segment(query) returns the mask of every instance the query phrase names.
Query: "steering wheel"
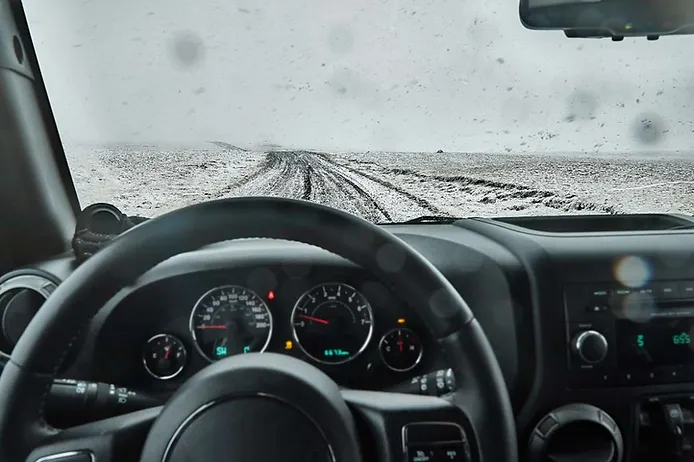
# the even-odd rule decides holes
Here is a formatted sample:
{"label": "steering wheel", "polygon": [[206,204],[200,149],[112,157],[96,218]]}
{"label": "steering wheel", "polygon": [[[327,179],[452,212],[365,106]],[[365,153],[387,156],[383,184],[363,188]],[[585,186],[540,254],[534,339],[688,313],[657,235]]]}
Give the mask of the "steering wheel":
{"label": "steering wheel", "polygon": [[[136,460],[143,462],[227,461],[281,462],[454,461],[517,462],[515,425],[509,396],[497,361],[483,330],[460,295],[434,266],[402,240],[373,224],[345,212],[305,201],[271,198],[236,198],[198,204],[172,212],[131,229],[76,269],[52,294],[22,336],[0,378],[0,459],[4,462],[100,462]],[[206,367],[187,381],[164,406],[131,413],[64,430],[52,428],[43,419],[44,403],[54,375],[78,333],[109,299],[154,266],[168,258],[215,242],[245,238],[268,238],[295,241],[323,248],[347,259],[375,275],[416,308],[424,323],[446,354],[459,388],[446,398],[344,389],[340,389],[329,377],[310,364],[283,354],[254,353],[226,358]]]}

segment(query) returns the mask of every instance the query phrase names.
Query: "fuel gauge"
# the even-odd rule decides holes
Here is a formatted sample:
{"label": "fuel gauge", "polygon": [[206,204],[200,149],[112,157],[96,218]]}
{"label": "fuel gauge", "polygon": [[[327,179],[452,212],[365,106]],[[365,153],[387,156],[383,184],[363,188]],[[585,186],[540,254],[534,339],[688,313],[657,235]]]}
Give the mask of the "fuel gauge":
{"label": "fuel gauge", "polygon": [[176,377],[183,369],[186,362],[187,354],[185,346],[178,338],[168,334],[158,334],[149,339],[146,343],[143,353],[143,363],[146,370],[152,377],[161,380],[167,380]]}
{"label": "fuel gauge", "polygon": [[379,350],[382,358],[387,367],[398,372],[403,372],[411,370],[421,361],[423,350],[421,342],[417,334],[411,329],[402,327],[398,327],[386,333],[382,338],[379,345]]}

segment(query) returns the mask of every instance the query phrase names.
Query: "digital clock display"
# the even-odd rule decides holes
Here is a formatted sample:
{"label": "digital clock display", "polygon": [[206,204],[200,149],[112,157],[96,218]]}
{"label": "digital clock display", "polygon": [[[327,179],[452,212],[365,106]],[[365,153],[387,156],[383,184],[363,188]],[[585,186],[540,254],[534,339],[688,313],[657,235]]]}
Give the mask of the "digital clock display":
{"label": "digital clock display", "polygon": [[640,323],[624,320],[617,321],[617,347],[620,366],[660,366],[694,364],[694,318],[681,318],[668,320],[652,320],[647,323]]}

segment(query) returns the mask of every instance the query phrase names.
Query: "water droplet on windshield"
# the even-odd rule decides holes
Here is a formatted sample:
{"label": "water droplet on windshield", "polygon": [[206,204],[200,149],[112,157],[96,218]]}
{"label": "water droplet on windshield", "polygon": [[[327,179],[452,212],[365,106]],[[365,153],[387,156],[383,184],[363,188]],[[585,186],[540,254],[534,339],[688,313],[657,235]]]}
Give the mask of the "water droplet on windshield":
{"label": "water droplet on windshield", "polygon": [[594,118],[598,106],[598,102],[596,97],[590,93],[581,90],[577,90],[572,93],[568,99],[568,114],[565,119],[568,122],[572,122],[575,120],[589,120]]}
{"label": "water droplet on windshield", "polygon": [[173,40],[172,47],[172,56],[174,61],[180,66],[188,68],[196,66],[203,59],[204,51],[204,43],[201,37],[195,33],[190,31],[177,33]]}
{"label": "water droplet on windshield", "polygon": [[642,114],[635,119],[633,127],[635,138],[640,142],[644,144],[654,144],[659,142],[667,131],[664,120],[656,114]]}

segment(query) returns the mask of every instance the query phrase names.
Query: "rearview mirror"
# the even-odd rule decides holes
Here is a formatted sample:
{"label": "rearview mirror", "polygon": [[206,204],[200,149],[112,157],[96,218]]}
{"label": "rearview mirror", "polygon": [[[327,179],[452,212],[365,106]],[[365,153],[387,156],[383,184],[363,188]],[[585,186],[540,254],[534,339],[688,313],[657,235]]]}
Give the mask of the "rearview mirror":
{"label": "rearview mirror", "polygon": [[690,0],[520,0],[520,15],[522,23],[529,29],[552,30],[564,30],[569,37],[611,37],[616,40],[629,36],[645,36],[654,39],[661,35],[682,34],[694,34],[694,2]]}

